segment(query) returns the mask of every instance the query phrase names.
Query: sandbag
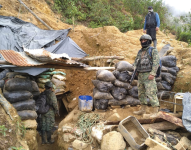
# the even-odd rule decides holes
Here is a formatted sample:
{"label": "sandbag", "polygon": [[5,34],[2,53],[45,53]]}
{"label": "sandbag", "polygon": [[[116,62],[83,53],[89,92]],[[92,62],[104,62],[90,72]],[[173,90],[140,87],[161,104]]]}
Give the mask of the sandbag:
{"label": "sandbag", "polygon": [[29,76],[17,75],[15,75],[14,78],[19,78],[26,79],[30,79]]}
{"label": "sandbag", "polygon": [[5,82],[4,80],[0,80],[0,88],[3,89]]}
{"label": "sandbag", "polygon": [[11,71],[8,69],[6,69],[4,70],[0,73],[0,80],[1,80],[6,77],[6,74]]}
{"label": "sandbag", "polygon": [[113,99],[113,96],[109,93],[104,92],[100,92],[98,89],[94,88],[93,91],[93,95],[94,99]]}
{"label": "sandbag", "polygon": [[124,88],[128,90],[132,88],[132,87],[129,83],[125,83],[120,81],[116,79],[114,83],[114,84],[116,87],[120,87]]}
{"label": "sandbag", "polygon": [[156,78],[155,79],[156,82],[160,82],[162,80],[161,76]]}
{"label": "sandbag", "polygon": [[37,84],[39,88],[40,88],[44,89],[45,87],[45,83],[40,83],[38,82]]}
{"label": "sandbag", "polygon": [[161,72],[162,81],[163,80],[164,80],[171,84],[171,85],[174,84],[174,83],[176,79],[177,78],[169,73]]}
{"label": "sandbag", "polygon": [[167,55],[169,56],[163,56],[161,59],[162,65],[168,67],[176,67],[176,57],[172,55]]}
{"label": "sandbag", "polygon": [[21,91],[23,90],[32,91],[32,84],[31,80],[22,78],[15,78],[8,80],[5,84],[5,90],[10,91],[17,91],[15,90]]}
{"label": "sandbag", "polygon": [[113,84],[111,82],[107,82],[96,80],[92,80],[93,85],[100,91],[103,92],[107,92],[111,91],[112,87],[113,89]]}
{"label": "sandbag", "polygon": [[161,82],[157,82],[157,89],[160,90],[165,90],[165,89],[162,84]]}
{"label": "sandbag", "polygon": [[23,111],[19,111],[17,112],[21,119],[22,120],[33,120],[37,118],[37,113],[35,111],[29,110],[21,110]]}
{"label": "sandbag", "polygon": [[31,81],[32,87],[32,91],[37,92],[39,92],[39,89],[37,83],[35,81]]}
{"label": "sandbag", "polygon": [[6,77],[10,79],[11,78],[13,78],[17,75],[28,76],[28,74],[27,73],[13,72],[8,72],[6,75]]}
{"label": "sandbag", "polygon": [[4,97],[11,103],[13,103],[26,100],[27,99],[31,99],[33,96],[31,92],[27,91],[13,91],[9,92],[5,90],[3,90]]}
{"label": "sandbag", "polygon": [[56,88],[54,91],[55,94],[62,93],[66,92],[65,91],[65,89],[63,88]]}
{"label": "sandbag", "polygon": [[115,80],[116,79],[112,72],[111,72],[107,70],[98,70],[96,74],[96,78],[102,81],[108,82],[112,82],[112,84]]}
{"label": "sandbag", "polygon": [[106,110],[108,106],[108,101],[110,100],[104,99],[96,100],[95,98],[94,103],[94,107],[99,110]]}
{"label": "sandbag", "polygon": [[172,90],[172,86],[166,81],[164,81],[162,80],[161,82],[163,86],[165,89],[166,90],[171,91]]}
{"label": "sandbag", "polygon": [[38,77],[37,82],[44,83],[49,82],[51,80],[49,79],[39,78]]}
{"label": "sandbag", "polygon": [[121,72],[122,71],[134,71],[134,67],[132,66],[133,65],[126,61],[118,61],[120,62],[116,63],[115,68],[116,70]]}
{"label": "sandbag", "polygon": [[45,75],[41,74],[37,76],[38,78],[51,79],[51,75]]}
{"label": "sandbag", "polygon": [[51,79],[52,83],[57,87],[55,88],[59,88],[66,87],[66,85],[64,81],[61,81],[55,78],[53,78]]}
{"label": "sandbag", "polygon": [[128,71],[123,71],[119,73],[117,77],[117,79],[123,82],[129,82],[129,81],[131,78],[131,76]]}
{"label": "sandbag", "polygon": [[169,91],[167,91],[161,90],[163,91],[159,91],[157,94],[158,99],[169,99],[170,97],[171,96]]}
{"label": "sandbag", "polygon": [[62,75],[55,75],[57,74],[53,75],[53,78],[55,78],[61,81],[66,80],[66,77]]}
{"label": "sandbag", "polygon": [[12,103],[13,107],[18,111],[25,110],[35,110],[35,101],[33,99],[29,99],[31,100],[22,101],[14,103]]}
{"label": "sandbag", "polygon": [[177,71],[178,72],[180,70],[179,67],[175,66],[177,67],[170,67],[173,69]]}
{"label": "sandbag", "polygon": [[131,84],[131,86],[137,86],[138,84],[138,80],[133,80]]}
{"label": "sandbag", "polygon": [[67,74],[61,71],[53,71],[51,72],[44,72],[41,74],[45,75],[49,75],[60,74],[65,75]]}
{"label": "sandbag", "polygon": [[40,94],[40,91],[32,91],[33,99],[35,99],[36,100]]}
{"label": "sandbag", "polygon": [[114,86],[111,93],[113,94],[111,95],[115,98],[113,99],[121,100],[125,98],[127,96],[128,92],[125,88],[117,87]]}
{"label": "sandbag", "polygon": [[115,106],[125,105],[129,105],[133,106],[140,105],[140,101],[137,99],[130,96],[127,96],[126,98],[119,101],[120,100],[114,100],[116,99],[109,100],[109,101],[108,105]]}
{"label": "sandbag", "polygon": [[174,76],[178,75],[177,74],[177,71],[176,70],[172,68],[166,67],[163,66],[161,71],[164,72],[166,72],[172,74]]}
{"label": "sandbag", "polygon": [[139,87],[135,86],[129,90],[129,95],[130,95],[135,98],[138,98],[138,88]]}

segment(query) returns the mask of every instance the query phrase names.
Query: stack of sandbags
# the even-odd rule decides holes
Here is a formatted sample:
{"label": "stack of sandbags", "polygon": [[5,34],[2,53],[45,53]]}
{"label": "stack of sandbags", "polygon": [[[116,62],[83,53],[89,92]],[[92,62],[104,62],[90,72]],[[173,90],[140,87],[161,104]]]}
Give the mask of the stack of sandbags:
{"label": "stack of sandbags", "polygon": [[54,69],[51,69],[47,71],[42,73],[41,74],[37,76],[37,83],[39,88],[44,89],[45,87],[45,83],[49,81],[53,81],[52,82],[54,85],[55,94],[57,95],[62,94],[65,92],[65,86],[66,86],[64,81],[66,80],[65,73],[60,71],[54,71]]}
{"label": "stack of sandbags", "polygon": [[129,63],[125,61],[120,61],[115,65],[115,69],[113,72],[113,73],[116,78],[116,79],[114,82],[114,86],[112,90],[112,94],[114,98],[114,99],[109,101],[109,105],[113,106],[126,105],[130,105],[132,106],[141,104],[140,103],[140,101],[138,99],[138,90],[137,86],[131,86],[129,83],[129,81],[131,78],[132,73],[134,70],[133,66]]}
{"label": "stack of sandbags", "polygon": [[7,73],[11,71],[7,69],[3,70],[0,74],[0,87],[3,92],[3,88],[5,83],[5,78]]}
{"label": "stack of sandbags", "polygon": [[164,56],[161,58],[162,64],[163,65],[161,71],[161,80],[157,80],[158,96],[160,98],[164,99],[168,99],[170,95],[166,93],[170,93],[169,92],[167,92],[172,90],[172,87],[176,79],[177,74],[179,70],[179,69],[176,65],[176,57],[174,56],[168,55],[170,56]]}
{"label": "stack of sandbags", "polygon": [[34,94],[34,97],[38,97],[40,93],[37,85],[35,81],[31,81],[29,76],[27,74],[23,74],[12,72],[8,72],[6,75],[7,79],[3,90],[4,97],[13,105],[18,112],[18,114],[21,118],[21,120],[32,120],[37,118],[37,115],[35,109],[35,101],[33,97]]}
{"label": "stack of sandbags", "polygon": [[95,109],[100,110],[106,110],[108,106],[108,101],[111,99],[113,99],[113,96],[111,95],[111,91],[113,87],[113,83],[116,79],[114,75],[110,71],[106,70],[98,70],[96,76],[96,80],[92,80],[92,84],[93,83],[95,87],[93,91],[93,93],[94,105]]}

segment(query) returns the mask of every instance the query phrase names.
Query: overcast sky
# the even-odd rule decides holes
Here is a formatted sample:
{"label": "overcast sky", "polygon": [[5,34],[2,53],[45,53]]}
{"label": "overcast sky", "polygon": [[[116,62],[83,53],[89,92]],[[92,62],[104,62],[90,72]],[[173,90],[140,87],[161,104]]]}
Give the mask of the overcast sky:
{"label": "overcast sky", "polygon": [[175,9],[173,9],[173,14],[176,15],[178,15],[180,13],[189,12],[190,11],[191,13],[191,0],[163,0],[165,3],[166,4]]}

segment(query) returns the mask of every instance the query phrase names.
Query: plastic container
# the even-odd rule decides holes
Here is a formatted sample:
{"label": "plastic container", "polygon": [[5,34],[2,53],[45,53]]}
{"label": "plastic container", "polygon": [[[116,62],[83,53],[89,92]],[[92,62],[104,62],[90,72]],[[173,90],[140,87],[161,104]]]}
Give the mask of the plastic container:
{"label": "plastic container", "polygon": [[91,96],[87,95],[82,95],[80,96],[79,97],[78,102],[79,110],[82,111],[87,111],[85,112],[89,111],[92,111],[93,105],[93,98]]}
{"label": "plastic container", "polygon": [[139,150],[143,148],[144,146],[145,140],[149,137],[150,137],[149,135],[141,125],[135,117],[131,116],[128,117],[122,120],[119,124],[118,129],[123,136],[129,144],[134,150]]}

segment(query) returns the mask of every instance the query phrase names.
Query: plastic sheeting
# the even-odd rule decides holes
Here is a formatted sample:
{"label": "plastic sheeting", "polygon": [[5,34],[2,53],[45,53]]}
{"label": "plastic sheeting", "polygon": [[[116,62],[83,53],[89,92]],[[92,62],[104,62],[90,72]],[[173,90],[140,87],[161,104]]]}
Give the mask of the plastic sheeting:
{"label": "plastic sheeting", "polygon": [[[183,113],[182,118],[183,124],[188,131],[191,132],[191,93],[184,93],[183,96]],[[177,94],[179,94],[178,92]]]}
{"label": "plastic sheeting", "polygon": [[[23,45],[25,48],[32,49],[38,49],[44,47],[47,51],[58,54],[65,53],[69,55],[71,57],[76,57],[81,58],[87,56],[87,54],[69,37],[67,37],[67,35],[70,30],[71,29],[57,30],[43,30],[31,23],[23,21],[15,17],[0,16],[0,50],[12,50],[20,52],[24,51],[23,50]],[[28,73],[29,74],[35,76],[47,70],[47,68],[21,68],[11,65],[2,65],[1,68],[8,68],[16,72]],[[56,44],[55,45],[55,40],[61,41]],[[1,55],[0,54],[0,59],[3,59]]]}

